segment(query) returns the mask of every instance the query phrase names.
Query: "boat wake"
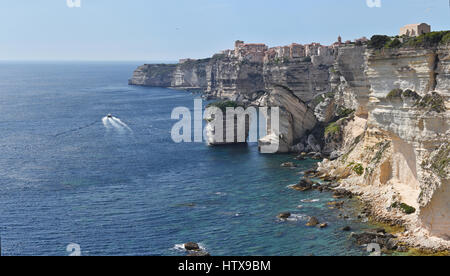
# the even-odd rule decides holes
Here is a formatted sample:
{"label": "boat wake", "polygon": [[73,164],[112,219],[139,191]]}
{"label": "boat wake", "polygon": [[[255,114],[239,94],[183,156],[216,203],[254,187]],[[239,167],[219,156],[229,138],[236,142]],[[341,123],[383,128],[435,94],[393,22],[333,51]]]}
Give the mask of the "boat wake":
{"label": "boat wake", "polygon": [[65,135],[70,133],[77,132],[90,127],[93,126],[99,122],[97,120],[89,124],[76,128],[63,132],[59,133],[53,136],[57,137]]}
{"label": "boat wake", "polygon": [[122,133],[127,132],[133,132],[131,128],[125,123],[123,122],[118,118],[109,115],[102,118],[102,122],[104,126],[108,129],[113,129],[117,131]]}

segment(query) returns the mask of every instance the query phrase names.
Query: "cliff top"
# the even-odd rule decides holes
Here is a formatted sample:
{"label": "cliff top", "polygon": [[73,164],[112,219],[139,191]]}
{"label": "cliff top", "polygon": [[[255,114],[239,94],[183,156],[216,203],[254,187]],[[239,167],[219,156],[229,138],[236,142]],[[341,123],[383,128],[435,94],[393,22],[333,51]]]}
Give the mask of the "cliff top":
{"label": "cliff top", "polygon": [[421,48],[419,47],[429,48],[436,47],[442,45],[450,45],[450,31],[441,31],[437,32],[432,32],[421,35],[417,37],[413,37],[401,36],[390,37],[385,35],[373,35],[368,44],[368,47],[372,49],[382,49],[409,48]]}

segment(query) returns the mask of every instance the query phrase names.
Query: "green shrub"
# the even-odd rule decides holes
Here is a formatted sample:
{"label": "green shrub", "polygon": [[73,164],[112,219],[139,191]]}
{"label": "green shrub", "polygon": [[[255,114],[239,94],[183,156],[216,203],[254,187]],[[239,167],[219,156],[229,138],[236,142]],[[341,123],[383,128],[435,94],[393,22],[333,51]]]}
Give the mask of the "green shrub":
{"label": "green shrub", "polygon": [[353,167],[353,171],[357,173],[360,176],[364,174],[364,166],[363,168],[362,164],[357,164]]}
{"label": "green shrub", "polygon": [[415,208],[404,203],[395,202],[391,207],[399,209],[403,211],[404,213],[409,215],[415,213],[416,211],[416,209]]}
{"label": "green shrub", "polygon": [[392,39],[388,36],[384,35],[373,35],[368,44],[368,47],[374,49],[381,49],[385,47],[385,45]]}
{"label": "green shrub", "polygon": [[450,35],[450,31],[442,31],[438,32],[432,32],[421,35],[417,37],[408,39],[404,44],[406,45],[404,46],[415,47],[435,47],[439,45],[440,44],[445,44],[449,43]]}
{"label": "green shrub", "polygon": [[312,60],[310,56],[308,56],[304,58],[303,61],[304,62],[311,62]]}
{"label": "green shrub", "polygon": [[441,149],[433,159],[431,168],[432,167],[433,171],[437,173],[440,177],[444,178],[448,177],[446,170],[450,165],[450,145],[446,145],[448,146],[441,148]]}
{"label": "green shrub", "polygon": [[433,111],[438,113],[443,112],[445,112],[446,109],[444,100],[442,96],[435,92],[428,94],[416,103],[416,106],[423,109],[428,109],[429,111]]}
{"label": "green shrub", "polygon": [[441,44],[450,44],[450,32],[447,32],[443,37],[441,41]]}
{"label": "green shrub", "polygon": [[412,98],[416,100],[420,100],[421,98],[421,96],[417,93],[416,92],[409,89],[408,89],[403,92],[402,96],[408,98]]}
{"label": "green shrub", "polygon": [[401,98],[402,94],[403,94],[403,90],[401,89],[392,89],[394,90],[390,91],[386,97],[386,99],[391,100],[397,98]]}
{"label": "green shrub", "polygon": [[396,38],[396,39],[390,41],[386,43],[385,47],[390,49],[393,48],[397,48],[401,47],[402,44],[400,40]]}
{"label": "green shrub", "polygon": [[355,112],[355,110],[346,108],[341,106],[341,107],[338,108],[337,112],[337,116],[340,118],[345,118],[349,116]]}

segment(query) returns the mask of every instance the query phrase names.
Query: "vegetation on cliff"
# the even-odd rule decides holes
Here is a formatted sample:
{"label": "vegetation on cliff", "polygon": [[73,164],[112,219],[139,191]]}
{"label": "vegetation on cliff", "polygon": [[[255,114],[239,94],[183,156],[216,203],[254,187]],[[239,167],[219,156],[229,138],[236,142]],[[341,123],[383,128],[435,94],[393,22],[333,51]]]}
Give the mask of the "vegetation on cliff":
{"label": "vegetation on cliff", "polygon": [[325,137],[327,137],[331,135],[333,135],[340,132],[341,130],[341,129],[340,125],[336,122],[332,123],[325,128],[325,132],[324,133]]}
{"label": "vegetation on cliff", "polygon": [[410,37],[406,36],[398,37],[400,36],[392,37],[384,35],[373,35],[368,44],[368,48],[379,50],[384,48],[387,49],[392,49],[404,47],[411,47],[415,48],[424,47],[436,47],[440,45],[445,45],[450,44],[450,31],[441,31],[437,32],[432,32],[421,35],[417,37]]}
{"label": "vegetation on cliff", "polygon": [[439,113],[446,111],[445,101],[443,97],[439,94],[435,92],[430,93],[422,97],[414,91],[408,89],[404,91],[401,89],[394,89],[388,93],[385,99],[389,101],[402,100],[408,98],[413,100],[415,102],[414,106],[422,110],[431,111]]}
{"label": "vegetation on cliff", "polygon": [[395,202],[395,203],[390,207],[399,209],[403,212],[408,215],[412,214],[416,212],[416,210],[415,208],[404,203]]}
{"label": "vegetation on cliff", "polygon": [[426,109],[429,111],[433,111],[438,113],[445,112],[446,110],[444,98],[442,96],[435,92],[433,92],[433,93],[425,95],[422,99],[417,101],[416,105],[417,107],[422,109]]}
{"label": "vegetation on cliff", "polygon": [[360,176],[364,174],[364,168],[362,164],[357,164],[353,166],[352,170]]}
{"label": "vegetation on cliff", "polygon": [[441,148],[433,159],[431,165],[432,170],[437,173],[440,177],[444,178],[448,177],[447,172],[450,165],[450,145],[448,144],[446,145]]}

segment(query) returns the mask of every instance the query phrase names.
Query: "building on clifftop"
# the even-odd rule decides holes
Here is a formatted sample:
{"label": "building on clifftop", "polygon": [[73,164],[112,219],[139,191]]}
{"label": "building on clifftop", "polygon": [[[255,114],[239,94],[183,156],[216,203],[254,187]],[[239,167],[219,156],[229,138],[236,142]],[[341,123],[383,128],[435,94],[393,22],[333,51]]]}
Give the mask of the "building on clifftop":
{"label": "building on clifftop", "polygon": [[413,24],[407,25],[401,28],[400,31],[399,35],[401,36],[405,35],[411,37],[415,37],[419,36],[423,34],[430,33],[431,31],[431,26],[425,23],[422,23],[418,24]]}
{"label": "building on clifftop", "polygon": [[265,54],[269,47],[264,44],[247,44],[242,41],[239,40],[235,42],[235,56],[241,60],[249,60],[247,61],[253,62],[262,63],[264,59]]}

